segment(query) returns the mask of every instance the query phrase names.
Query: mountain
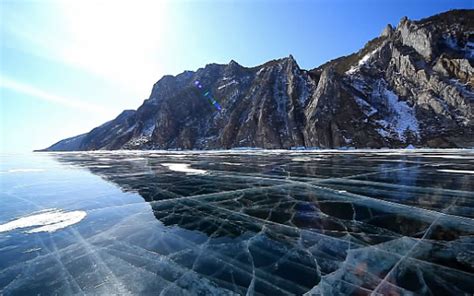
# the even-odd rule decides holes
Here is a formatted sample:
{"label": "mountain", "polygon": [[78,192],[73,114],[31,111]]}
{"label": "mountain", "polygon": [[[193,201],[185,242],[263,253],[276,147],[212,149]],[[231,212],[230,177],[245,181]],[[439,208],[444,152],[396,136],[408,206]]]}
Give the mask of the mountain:
{"label": "mountain", "polygon": [[341,147],[372,148],[391,147],[474,147],[473,109],[474,105],[474,10],[454,10],[417,21],[403,18],[395,28],[388,24],[380,36],[370,41],[358,52],[328,62],[312,70],[302,70],[292,56],[267,62],[261,66],[246,68],[233,61],[228,64],[210,64],[194,72],[187,71],[175,76],[165,76],[154,85],[150,97],[136,110],[124,110],[118,117],[84,134],[63,140],[49,147],[45,151],[139,149],[226,149],[240,147],[283,148],[304,147],[336,148]]}

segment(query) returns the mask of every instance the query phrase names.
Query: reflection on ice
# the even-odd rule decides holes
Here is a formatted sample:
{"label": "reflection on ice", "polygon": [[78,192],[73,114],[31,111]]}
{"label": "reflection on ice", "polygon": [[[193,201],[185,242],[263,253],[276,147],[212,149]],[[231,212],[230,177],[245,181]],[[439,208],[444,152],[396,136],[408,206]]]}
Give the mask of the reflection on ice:
{"label": "reflection on ice", "polygon": [[464,174],[474,174],[474,171],[460,170],[443,169],[437,171],[442,172],[453,173]]}
{"label": "reflection on ice", "polygon": [[53,232],[80,222],[87,214],[83,211],[74,211],[68,212],[57,209],[50,209],[35,213],[30,215],[16,219],[7,223],[0,225],[0,232],[5,232],[25,228],[30,228],[25,233]]}
{"label": "reflection on ice", "polygon": [[205,170],[195,169],[191,168],[189,164],[177,163],[162,163],[162,165],[168,167],[168,169],[173,170],[171,171],[183,172],[189,174],[205,174],[206,172]]}

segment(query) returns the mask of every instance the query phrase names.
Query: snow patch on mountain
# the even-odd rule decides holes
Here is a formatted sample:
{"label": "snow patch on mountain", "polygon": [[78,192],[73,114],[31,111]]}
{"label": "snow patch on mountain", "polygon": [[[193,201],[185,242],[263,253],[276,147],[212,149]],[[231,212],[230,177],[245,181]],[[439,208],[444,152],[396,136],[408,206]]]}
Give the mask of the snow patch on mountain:
{"label": "snow patch on mountain", "polygon": [[146,122],[142,130],[143,135],[147,137],[150,137],[152,134],[155,128],[155,122],[152,120],[150,120]]}
{"label": "snow patch on mountain", "polygon": [[354,73],[362,67],[367,64],[368,61],[378,52],[379,48],[378,48],[374,50],[365,55],[361,58],[356,66],[352,66],[347,72],[346,70],[346,74],[350,74],[349,75]]}
{"label": "snow patch on mountain", "polygon": [[394,134],[398,140],[405,142],[407,139],[407,132],[412,132],[416,137],[420,137],[419,128],[419,124],[416,118],[414,108],[410,107],[405,101],[401,101],[397,95],[392,90],[388,89],[385,80],[379,80],[377,86],[374,90],[373,96],[386,106],[389,111],[388,118],[377,121],[383,128],[376,129],[382,137],[390,137]]}
{"label": "snow patch on mountain", "polygon": [[470,41],[465,42],[464,46],[461,46],[459,40],[454,36],[449,35],[445,35],[443,39],[446,46],[447,46],[453,50],[463,52],[465,56],[465,58],[469,59],[473,59],[474,57],[474,42]]}
{"label": "snow patch on mountain", "polygon": [[220,90],[234,84],[238,84],[239,83],[235,80],[233,80],[225,84],[218,87],[218,90]]}
{"label": "snow patch on mountain", "polygon": [[369,117],[373,115],[379,111],[373,107],[363,99],[359,97],[354,97],[356,102],[359,106],[363,113],[368,117]]}
{"label": "snow patch on mountain", "polygon": [[263,67],[257,71],[256,76],[260,75],[260,74],[266,70],[266,67]]}

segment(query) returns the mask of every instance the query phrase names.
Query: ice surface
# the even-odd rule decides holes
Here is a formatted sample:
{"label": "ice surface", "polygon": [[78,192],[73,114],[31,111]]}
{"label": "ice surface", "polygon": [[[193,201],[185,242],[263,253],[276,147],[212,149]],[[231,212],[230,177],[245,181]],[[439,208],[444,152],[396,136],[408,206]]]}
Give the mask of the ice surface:
{"label": "ice surface", "polygon": [[[83,212],[88,216],[73,225],[50,232],[24,232],[36,228],[11,228],[0,233],[0,295],[69,295],[73,294],[116,295],[411,295],[471,295],[474,291],[474,150],[409,150],[300,151],[262,150],[144,152],[130,151],[38,154],[26,162],[45,170],[40,174],[22,173],[1,175],[0,225],[24,224],[25,218],[46,222],[42,224],[55,225],[53,219],[38,219],[38,215],[53,215]],[[21,167],[9,156],[5,170]]]}

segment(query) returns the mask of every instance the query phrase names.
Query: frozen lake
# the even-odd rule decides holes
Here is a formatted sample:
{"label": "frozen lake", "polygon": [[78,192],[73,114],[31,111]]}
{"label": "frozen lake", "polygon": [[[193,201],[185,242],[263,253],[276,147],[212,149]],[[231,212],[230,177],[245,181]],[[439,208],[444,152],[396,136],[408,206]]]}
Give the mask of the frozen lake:
{"label": "frozen lake", "polygon": [[392,295],[420,294],[433,295],[472,295],[474,291],[474,150],[309,151],[255,151],[200,152],[128,152],[44,153],[0,156],[0,295],[138,294],[147,295],[299,295],[375,294]]}

